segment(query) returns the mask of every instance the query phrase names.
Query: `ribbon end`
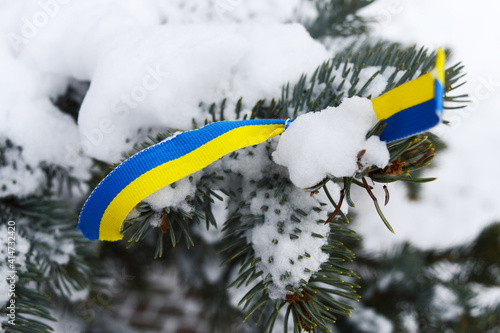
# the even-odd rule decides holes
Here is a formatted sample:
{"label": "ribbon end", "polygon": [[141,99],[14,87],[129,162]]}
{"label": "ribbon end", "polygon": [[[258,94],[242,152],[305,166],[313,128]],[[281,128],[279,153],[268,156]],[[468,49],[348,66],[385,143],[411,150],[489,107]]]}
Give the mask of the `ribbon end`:
{"label": "ribbon end", "polygon": [[425,74],[398,87],[372,100],[374,111],[378,119],[385,119],[386,127],[380,138],[384,141],[389,142],[408,137],[428,130],[440,123],[443,106],[445,74],[445,55],[444,50],[440,48],[437,53],[435,66],[432,72]]}

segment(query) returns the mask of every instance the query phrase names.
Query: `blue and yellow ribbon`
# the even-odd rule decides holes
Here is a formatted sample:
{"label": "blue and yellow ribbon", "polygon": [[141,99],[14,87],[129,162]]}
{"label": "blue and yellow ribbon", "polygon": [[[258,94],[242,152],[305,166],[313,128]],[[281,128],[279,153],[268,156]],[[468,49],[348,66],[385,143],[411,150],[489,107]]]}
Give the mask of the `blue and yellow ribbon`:
{"label": "blue and yellow ribbon", "polygon": [[[264,142],[268,139],[280,134],[287,128],[291,120],[261,119],[260,120],[226,121],[213,123],[196,130],[185,132],[163,141],[140,152],[126,160],[105,177],[88,198],[81,211],[78,227],[86,238],[94,240],[116,241],[122,239],[121,227],[128,213],[142,200],[154,192],[207,166],[230,152],[246,147]],[[434,71],[402,85],[372,100],[373,108],[378,119],[387,122],[380,139],[388,142],[410,136],[427,130],[438,124],[441,118],[444,86],[444,52],[439,50]]]}
{"label": "blue and yellow ribbon", "polygon": [[107,176],[101,182],[94,190],[86,202],[81,212],[78,227],[88,239],[114,241],[121,239],[121,226],[126,216],[140,201],[156,191],[205,167],[232,151],[260,143],[283,132],[285,127],[286,120],[267,120],[229,121],[212,123],[199,129],[182,133],[148,148],[124,161]]}

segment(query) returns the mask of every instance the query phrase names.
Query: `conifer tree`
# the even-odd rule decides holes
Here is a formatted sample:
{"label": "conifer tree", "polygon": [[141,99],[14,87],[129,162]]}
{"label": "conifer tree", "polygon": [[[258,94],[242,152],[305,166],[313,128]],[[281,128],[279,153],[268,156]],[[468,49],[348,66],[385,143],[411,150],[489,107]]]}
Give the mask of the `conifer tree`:
{"label": "conifer tree", "polygon": [[[276,165],[272,158],[278,139],[241,149],[226,156],[205,168],[169,186],[169,192],[184,195],[175,206],[159,206],[156,201],[146,199],[137,206],[123,225],[124,240],[114,243],[88,241],[76,229],[79,213],[90,192],[116,166],[94,159],[90,179],[77,178],[71,171],[49,161],[39,165],[31,165],[22,158],[23,147],[0,134],[0,168],[38,172],[45,181],[28,194],[16,193],[14,184],[3,184],[0,190],[0,229],[2,274],[9,266],[8,240],[10,221],[15,221],[16,232],[15,291],[2,308],[2,328],[4,332],[174,332],[154,323],[185,320],[187,316],[195,332],[376,332],[386,322],[399,332],[408,330],[407,323],[412,321],[421,332],[445,331],[490,332],[500,329],[499,304],[494,308],[474,308],[474,299],[477,289],[499,286],[500,224],[493,224],[469,243],[442,250],[421,250],[409,244],[400,245],[392,254],[370,256],[362,251],[362,239],[357,235],[355,210],[344,213],[347,206],[354,207],[351,188],[360,187],[374,202],[373,214],[380,215],[380,228],[392,228],[382,212],[383,198],[377,198],[372,191],[373,187],[402,181],[418,197],[418,189],[433,178],[422,178],[421,172],[446,145],[436,136],[427,132],[387,143],[390,164],[383,168],[362,165],[352,177],[328,176],[314,186],[304,189],[294,186],[285,167]],[[294,119],[303,114],[341,105],[345,100],[357,96],[372,100],[373,83],[382,77],[386,78],[384,93],[433,70],[437,52],[424,47],[370,39],[367,19],[357,13],[374,0],[316,0],[317,14],[313,19],[297,19],[313,37],[339,51],[312,73],[304,73],[297,82],[283,82],[282,94],[272,99],[261,99],[244,115],[245,95],[234,106],[226,107],[226,100],[199,101],[205,115],[192,120],[192,129],[225,120],[230,113],[232,119]],[[464,67],[459,63],[446,66],[444,109],[465,108],[466,96],[454,94],[464,82]],[[76,118],[90,82],[73,82],[53,103],[59,110]],[[129,154],[134,154],[178,133],[176,128],[165,128],[158,133],[144,129],[143,140]],[[150,308],[152,302],[161,302],[157,315],[148,322],[147,317],[133,318],[143,308]],[[282,251],[285,242],[307,247],[292,259]],[[367,138],[380,135],[385,127],[380,122],[367,133]],[[10,321],[8,304],[13,298],[17,307],[15,321]],[[452,304],[439,304],[439,293],[451,294]],[[450,267],[452,277],[439,274],[443,266]],[[198,310],[190,312],[186,308],[192,302]],[[285,271],[273,269],[277,265],[290,267]],[[278,221],[271,229],[263,222]],[[375,69],[367,77],[365,68]]]}

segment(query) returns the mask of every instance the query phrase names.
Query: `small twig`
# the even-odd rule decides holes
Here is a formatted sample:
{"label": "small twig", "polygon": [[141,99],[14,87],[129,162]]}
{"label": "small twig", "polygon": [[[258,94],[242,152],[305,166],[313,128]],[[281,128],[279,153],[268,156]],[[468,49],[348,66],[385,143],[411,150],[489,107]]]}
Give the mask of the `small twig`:
{"label": "small twig", "polygon": [[332,214],[325,222],[325,224],[330,223],[336,216],[340,211],[343,203],[343,200],[345,196],[345,189],[342,189],[340,193],[340,197],[339,202],[335,210]]}
{"label": "small twig", "polygon": [[163,233],[166,233],[168,229],[169,225],[168,223],[168,219],[166,214],[162,214],[160,228]]}
{"label": "small twig", "polygon": [[385,192],[385,206],[387,206],[387,203],[388,205],[390,199],[390,195],[387,185],[383,185],[383,188]]}
{"label": "small twig", "polygon": [[[326,183],[323,187],[324,190],[329,200],[336,209],[337,207],[337,205],[331,196],[327,188]],[[347,224],[348,222],[349,224],[349,220],[347,216],[340,210],[339,212],[341,216]]]}

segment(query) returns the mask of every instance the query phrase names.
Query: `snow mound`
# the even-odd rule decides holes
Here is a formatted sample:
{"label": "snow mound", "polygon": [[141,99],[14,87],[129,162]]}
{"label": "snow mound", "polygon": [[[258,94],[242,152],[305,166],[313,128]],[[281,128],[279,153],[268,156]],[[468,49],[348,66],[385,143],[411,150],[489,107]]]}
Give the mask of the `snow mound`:
{"label": "snow mound", "polygon": [[244,112],[248,113],[257,101],[263,98],[279,97],[283,83],[298,80],[303,72],[312,72],[320,63],[328,58],[328,53],[323,46],[311,38],[303,26],[298,24],[273,24],[257,25],[253,24],[225,25],[192,24],[159,26],[129,30],[110,41],[109,52],[102,53],[92,78],[92,83],[81,108],[78,121],[84,151],[90,156],[108,162],[115,162],[130,148],[139,128],[170,128],[191,129],[193,118],[200,119],[211,117],[207,111],[211,102],[220,102],[226,97],[226,120],[235,119],[234,106],[240,97],[244,97]]}
{"label": "snow mound", "polygon": [[318,183],[329,174],[339,177],[353,176],[359,169],[358,161],[362,167],[373,165],[382,168],[389,163],[389,153],[385,143],[375,136],[366,139],[366,135],[378,121],[373,110],[371,101],[367,99],[358,97],[345,99],[338,108],[329,107],[319,112],[307,113],[298,117],[281,136],[276,150],[273,154],[273,158],[276,163],[288,167],[291,181],[298,187],[304,188],[313,186]]}

